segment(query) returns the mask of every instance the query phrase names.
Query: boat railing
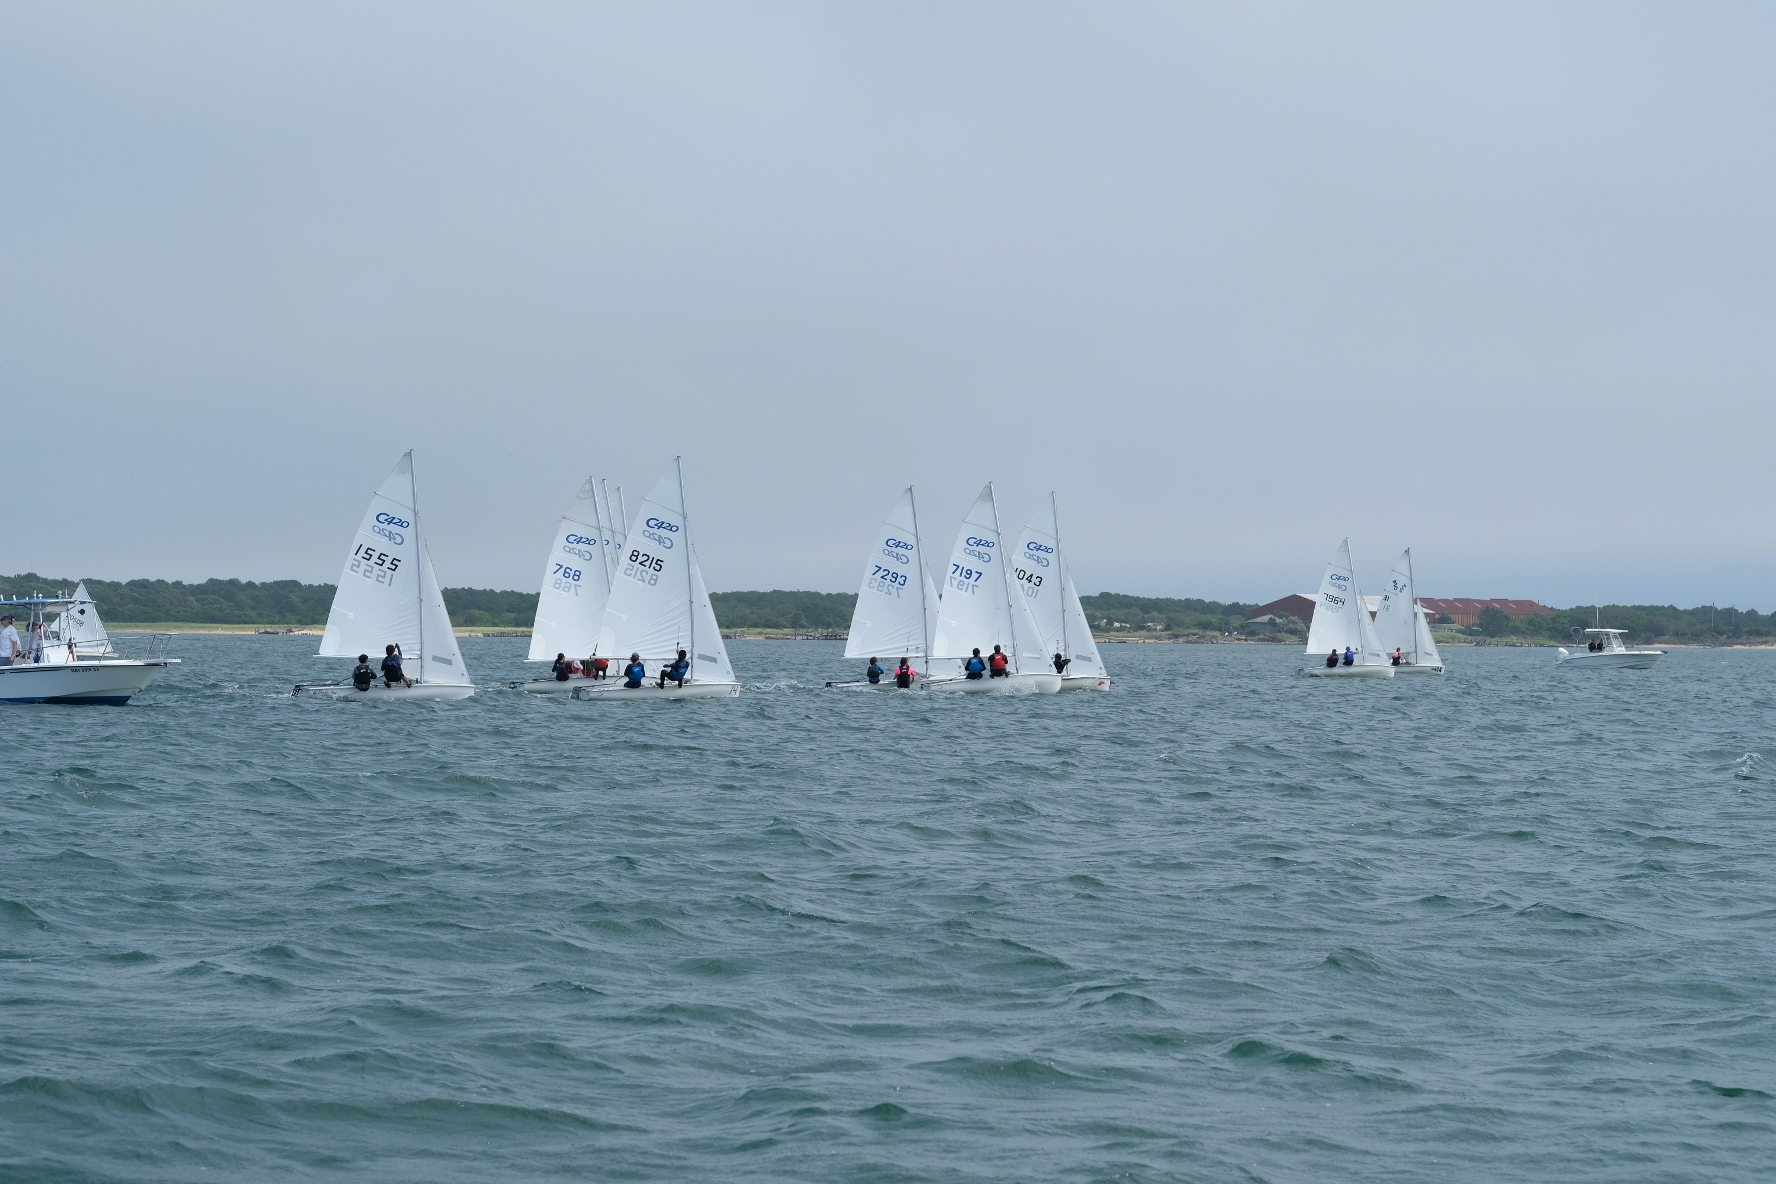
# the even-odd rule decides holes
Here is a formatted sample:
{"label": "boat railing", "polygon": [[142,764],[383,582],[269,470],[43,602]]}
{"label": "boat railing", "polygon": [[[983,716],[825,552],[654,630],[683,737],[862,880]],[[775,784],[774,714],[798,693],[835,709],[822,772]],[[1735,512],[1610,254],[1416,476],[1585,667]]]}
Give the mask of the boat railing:
{"label": "boat railing", "polygon": [[114,660],[149,661],[163,660],[167,655],[174,633],[151,633],[133,634],[125,635],[109,635],[110,651],[102,655],[87,654],[82,657],[101,657]]}

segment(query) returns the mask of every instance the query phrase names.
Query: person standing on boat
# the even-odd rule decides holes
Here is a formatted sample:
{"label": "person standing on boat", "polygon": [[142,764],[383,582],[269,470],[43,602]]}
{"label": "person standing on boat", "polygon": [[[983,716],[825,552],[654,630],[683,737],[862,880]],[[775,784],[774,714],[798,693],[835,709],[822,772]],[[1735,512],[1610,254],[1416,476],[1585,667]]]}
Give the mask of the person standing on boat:
{"label": "person standing on boat", "polygon": [[20,652],[20,640],[15,625],[16,617],[9,614],[0,617],[0,666],[12,666]]}
{"label": "person standing on boat", "polygon": [[1344,651],[1343,662],[1343,666],[1353,666],[1355,663],[1355,653],[1352,647],[1347,645]]}
{"label": "person standing on boat", "polygon": [[571,665],[567,660],[564,653],[559,652],[552,666],[552,673],[555,681],[568,681],[572,673]]}
{"label": "person standing on boat", "polygon": [[588,676],[595,680],[606,680],[609,664],[608,659],[595,656],[587,659],[584,665]]}
{"label": "person standing on boat", "polygon": [[40,621],[34,621],[29,629],[31,660],[34,665],[43,663],[44,643],[43,625]]}
{"label": "person standing on boat", "polygon": [[628,663],[624,668],[625,688],[630,689],[636,689],[641,687],[646,674],[645,665],[641,662],[639,652],[632,653]]}
{"label": "person standing on boat", "polygon": [[1339,654],[1335,647],[1328,655],[1325,664],[1327,668],[1336,668],[1339,664]]}
{"label": "person standing on boat", "polygon": [[972,650],[972,656],[966,660],[964,669],[965,677],[970,680],[978,680],[982,678],[985,672],[986,664],[982,658],[978,646]]}
{"label": "person standing on boat", "polygon": [[995,678],[1007,677],[1009,673],[1009,657],[1002,652],[1001,646],[995,644],[992,654],[988,656],[989,673],[990,677]]}
{"label": "person standing on boat", "polygon": [[1056,653],[1053,657],[1053,663],[1056,673],[1064,675],[1066,667],[1070,665],[1071,659],[1065,657],[1060,653]]}
{"label": "person standing on boat", "polygon": [[385,647],[385,657],[381,663],[381,667],[386,686],[393,687],[398,683],[408,687],[413,685],[412,680],[405,676],[402,666],[402,658],[397,645],[391,644]]}
{"label": "person standing on boat", "polygon": [[916,673],[910,665],[909,659],[903,656],[894,672],[895,684],[898,689],[910,689]]}
{"label": "person standing on boat", "polygon": [[661,669],[659,677],[659,686],[663,688],[668,679],[674,681],[679,687],[683,686],[688,676],[690,665],[686,650],[679,649],[673,662]]}
{"label": "person standing on boat", "polygon": [[885,671],[879,663],[879,658],[872,657],[865,672],[867,681],[872,685],[876,685],[880,683]]}
{"label": "person standing on boat", "polygon": [[374,683],[376,678],[376,673],[369,663],[369,654],[359,654],[358,659],[358,665],[354,668],[351,678],[354,687],[361,692],[367,692]]}

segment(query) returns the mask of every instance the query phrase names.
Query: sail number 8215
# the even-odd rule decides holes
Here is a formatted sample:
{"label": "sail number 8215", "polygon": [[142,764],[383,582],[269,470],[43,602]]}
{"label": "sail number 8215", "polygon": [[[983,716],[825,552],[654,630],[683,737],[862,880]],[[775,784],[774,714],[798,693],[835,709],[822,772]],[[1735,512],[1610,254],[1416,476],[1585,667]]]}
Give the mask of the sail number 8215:
{"label": "sail number 8215", "polygon": [[663,558],[635,550],[630,551],[623,574],[627,577],[650,586],[657,585],[659,576],[665,566]]}

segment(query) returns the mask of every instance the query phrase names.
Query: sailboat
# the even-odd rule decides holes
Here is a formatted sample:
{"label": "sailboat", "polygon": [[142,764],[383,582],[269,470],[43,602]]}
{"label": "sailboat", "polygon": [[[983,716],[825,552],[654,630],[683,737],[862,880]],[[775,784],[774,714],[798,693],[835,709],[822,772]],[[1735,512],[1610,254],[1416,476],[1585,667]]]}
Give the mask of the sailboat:
{"label": "sailboat", "polygon": [[1382,594],[1374,620],[1375,632],[1384,653],[1390,657],[1397,648],[1402,656],[1400,664],[1392,667],[1397,674],[1418,673],[1444,674],[1444,665],[1434,641],[1426,614],[1416,599],[1410,549],[1406,549],[1394,567],[1386,591]]}
{"label": "sailboat", "polygon": [[[989,481],[961,525],[951,556],[940,601],[927,689],[976,693],[1055,693],[1061,689],[1061,676],[1053,671],[1043,638],[1006,559],[993,486]],[[997,645],[1010,657],[1008,676],[966,679],[963,663],[976,647],[986,659]]]}
{"label": "sailboat", "polygon": [[[681,458],[676,458],[642,504],[625,538],[593,652],[611,659],[611,678],[576,682],[571,697],[580,701],[717,698],[733,698],[740,693],[695,555],[684,502]],[[690,662],[690,675],[682,685],[651,678],[630,689],[618,674],[634,652],[654,675],[682,649]]]}
{"label": "sailboat", "polygon": [[[600,482],[589,476],[560,520],[543,574],[527,662],[553,662],[558,653],[576,661],[594,653],[615,568],[615,538],[606,524],[607,512],[600,503]],[[575,675],[564,681],[551,675],[509,685],[537,694],[566,693],[587,679],[587,675]]]}
{"label": "sailboat", "polygon": [[1068,660],[1062,674],[1061,690],[1110,690],[1110,680],[1085,617],[1060,538],[1056,497],[1052,491],[1046,503],[1040,507],[1027,525],[1013,559],[1013,572],[1044,643],[1044,650]]}
{"label": "sailboat", "polygon": [[[1392,677],[1394,672],[1383,653],[1363,597],[1355,582],[1348,539],[1343,540],[1329,562],[1323,577],[1309,632],[1305,653],[1312,660],[1303,672],[1310,675],[1340,677]],[[1354,651],[1354,665],[1342,665],[1342,655],[1347,648]],[[1324,661],[1331,650],[1339,654],[1338,665],[1327,665]]]}
{"label": "sailboat", "polygon": [[[937,620],[938,596],[926,564],[918,524],[913,488],[909,486],[891,507],[866,558],[844,654],[847,659],[878,658],[890,664],[905,656],[912,663],[916,679],[923,681],[927,656],[931,655]],[[897,689],[892,676],[874,684],[867,681],[826,684],[849,689]]]}
{"label": "sailboat", "polygon": [[323,698],[365,700],[456,700],[474,695],[423,536],[411,450],[405,453],[371,499],[339,579],[317,657],[356,659],[361,654],[369,654],[372,667],[378,669],[387,645],[395,645],[410,685],[385,686],[380,681],[361,691],[350,682],[296,685],[293,695]]}

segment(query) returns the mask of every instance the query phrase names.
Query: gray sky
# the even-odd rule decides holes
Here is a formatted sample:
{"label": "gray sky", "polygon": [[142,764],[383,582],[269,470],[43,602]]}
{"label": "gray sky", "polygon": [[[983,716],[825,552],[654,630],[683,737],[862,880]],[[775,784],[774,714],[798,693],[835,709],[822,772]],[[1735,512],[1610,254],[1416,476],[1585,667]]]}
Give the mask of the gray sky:
{"label": "gray sky", "polygon": [[434,557],[444,583],[534,588],[556,517],[592,470],[641,495],[675,452],[686,456],[690,509],[710,587],[854,589],[874,525],[909,481],[940,553],[983,480],[996,479],[1009,527],[1055,488],[1081,589],[1261,600],[1311,586],[1346,533],[1368,586],[1411,544],[1423,594],[1775,606],[1776,378],[1776,8],[1766,4],[589,4],[306,3],[0,3],[0,388],[12,397],[0,569],[57,575],[335,579],[366,498],[405,448],[415,448]]}

